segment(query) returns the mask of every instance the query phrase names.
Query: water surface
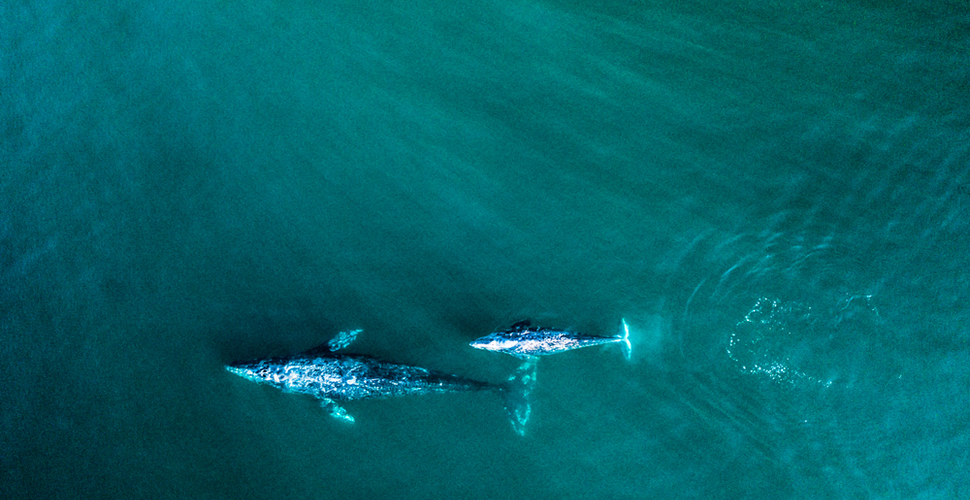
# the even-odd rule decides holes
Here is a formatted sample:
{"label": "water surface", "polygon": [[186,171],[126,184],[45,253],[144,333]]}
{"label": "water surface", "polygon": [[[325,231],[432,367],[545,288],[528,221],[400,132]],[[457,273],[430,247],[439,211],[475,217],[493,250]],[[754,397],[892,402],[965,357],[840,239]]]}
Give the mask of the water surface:
{"label": "water surface", "polygon": [[[677,2],[392,2],[379,5],[312,1],[86,3],[36,0],[0,6],[0,363],[0,495],[6,498],[954,498],[968,495],[968,409],[970,241],[970,11],[964,2]],[[347,403],[358,423],[350,427],[329,419],[313,400],[249,383],[221,369],[233,360],[287,354],[320,344],[342,329],[364,328],[354,351],[494,382],[507,378],[517,360],[467,347],[468,341],[527,317],[545,325],[608,335],[625,316],[634,332],[634,360],[627,364],[615,346],[574,351],[541,360],[533,419],[524,439],[513,434],[497,397],[483,393]]]}

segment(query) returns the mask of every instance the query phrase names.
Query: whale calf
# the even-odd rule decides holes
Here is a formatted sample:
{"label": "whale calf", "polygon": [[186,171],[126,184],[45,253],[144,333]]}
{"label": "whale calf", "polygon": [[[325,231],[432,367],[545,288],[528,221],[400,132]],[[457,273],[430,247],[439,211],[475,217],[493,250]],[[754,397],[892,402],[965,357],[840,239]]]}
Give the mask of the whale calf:
{"label": "whale calf", "polygon": [[332,416],[352,423],[355,419],[338,403],[353,400],[424,394],[471,391],[494,391],[502,396],[513,429],[520,435],[524,434],[526,424],[531,414],[530,398],[535,382],[535,362],[525,361],[505,383],[499,384],[478,381],[419,367],[388,362],[369,356],[336,352],[351,344],[362,330],[353,330],[340,333],[327,343],[304,352],[289,356],[231,363],[225,367],[230,372],[257,383],[265,383],[287,392],[308,394],[321,400],[321,406]]}
{"label": "whale calf", "polygon": [[612,337],[593,336],[564,330],[532,326],[530,320],[524,320],[513,325],[510,329],[492,333],[472,341],[470,345],[474,348],[497,352],[503,352],[527,360],[540,356],[549,355],[579,348],[610,343],[619,343],[625,358],[629,361],[632,353],[632,349],[629,339],[629,328],[625,320],[621,320],[620,329],[621,333]]}

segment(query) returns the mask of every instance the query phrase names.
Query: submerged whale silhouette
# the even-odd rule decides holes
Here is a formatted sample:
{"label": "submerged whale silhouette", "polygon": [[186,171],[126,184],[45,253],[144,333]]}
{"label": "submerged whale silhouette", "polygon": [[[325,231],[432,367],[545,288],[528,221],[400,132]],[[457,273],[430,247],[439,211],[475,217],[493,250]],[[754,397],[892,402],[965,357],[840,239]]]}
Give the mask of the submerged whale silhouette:
{"label": "submerged whale silhouette", "polygon": [[361,330],[353,330],[340,333],[327,343],[304,352],[289,356],[234,363],[225,366],[228,371],[252,381],[271,385],[286,392],[308,394],[321,400],[321,406],[332,416],[350,422],[355,419],[337,402],[408,395],[485,390],[497,392],[502,395],[509,418],[514,430],[522,436],[531,413],[531,394],[535,381],[535,362],[525,361],[506,382],[499,384],[478,381],[418,367],[388,362],[369,356],[337,353],[353,342]]}
{"label": "submerged whale silhouette", "polygon": [[593,336],[564,330],[531,326],[530,320],[524,320],[513,325],[510,329],[492,333],[472,341],[470,345],[474,348],[497,352],[503,352],[524,359],[533,359],[537,356],[550,355],[574,349],[609,343],[619,343],[625,358],[629,360],[633,351],[629,339],[629,328],[625,320],[621,320],[620,329],[622,333],[612,337]]}

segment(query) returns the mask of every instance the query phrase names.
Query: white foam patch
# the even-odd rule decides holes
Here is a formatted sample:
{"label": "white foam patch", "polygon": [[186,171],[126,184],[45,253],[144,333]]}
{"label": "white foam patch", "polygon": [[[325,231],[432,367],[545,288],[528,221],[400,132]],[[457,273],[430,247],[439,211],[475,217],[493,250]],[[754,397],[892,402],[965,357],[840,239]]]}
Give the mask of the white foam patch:
{"label": "white foam patch", "polygon": [[799,342],[793,329],[810,317],[810,309],[768,298],[760,298],[732,333],[727,350],[728,355],[742,371],[754,375],[765,376],[776,382],[792,386],[806,384],[828,387],[832,384],[831,380],[824,380],[797,368],[791,356],[785,350]]}

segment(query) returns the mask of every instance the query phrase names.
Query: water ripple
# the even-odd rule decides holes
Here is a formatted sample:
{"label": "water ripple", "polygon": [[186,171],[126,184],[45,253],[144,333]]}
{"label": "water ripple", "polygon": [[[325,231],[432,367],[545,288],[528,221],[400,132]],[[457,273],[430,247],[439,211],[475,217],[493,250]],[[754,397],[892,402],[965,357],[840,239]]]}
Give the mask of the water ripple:
{"label": "water ripple", "polygon": [[673,333],[682,361],[688,366],[713,366],[776,380],[800,381],[827,388],[845,368],[837,365],[850,357],[843,351],[851,343],[842,341],[845,337],[873,331],[880,321],[878,310],[878,277],[870,272],[862,254],[844,242],[836,242],[832,236],[810,237],[776,233],[754,235],[743,234],[697,242],[683,257],[677,271],[671,279],[667,307]]}
{"label": "water ripple", "polygon": [[894,370],[885,345],[893,341],[880,313],[881,301],[878,273],[871,269],[864,253],[830,231],[803,232],[767,231],[757,234],[719,235],[713,232],[698,238],[684,251],[670,279],[666,307],[670,338],[667,353],[677,398],[692,410],[700,422],[732,444],[731,452],[781,470],[796,485],[837,478],[851,489],[864,493],[866,473],[858,465],[865,457],[865,449],[886,437],[872,423],[864,405],[855,404],[857,411],[847,415],[843,409],[862,394],[882,398],[892,385]]}

